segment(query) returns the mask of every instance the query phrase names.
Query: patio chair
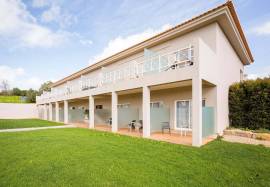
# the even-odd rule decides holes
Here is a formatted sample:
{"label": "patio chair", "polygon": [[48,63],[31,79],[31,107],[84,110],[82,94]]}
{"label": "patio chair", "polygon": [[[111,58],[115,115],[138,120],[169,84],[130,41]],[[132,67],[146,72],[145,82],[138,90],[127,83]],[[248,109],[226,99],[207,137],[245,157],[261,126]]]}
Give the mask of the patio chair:
{"label": "patio chair", "polygon": [[131,130],[136,128],[135,127],[136,120],[132,120],[131,123],[128,124],[129,130],[129,131],[133,131]]}
{"label": "patio chair", "polygon": [[112,124],[112,118],[109,118],[107,122],[111,127]]}
{"label": "patio chair", "polygon": [[[181,136],[183,136],[184,133],[184,136],[187,136],[187,132],[190,131],[186,128],[181,128],[180,131]],[[183,127],[188,127],[188,124],[187,124]]]}
{"label": "patio chair", "polygon": [[170,124],[169,122],[162,122],[161,125],[162,130],[162,134],[165,132],[163,131],[167,129],[171,135],[171,131]]}
{"label": "patio chair", "polygon": [[142,125],[139,127],[139,131],[143,130],[143,120],[139,120],[139,123]]}

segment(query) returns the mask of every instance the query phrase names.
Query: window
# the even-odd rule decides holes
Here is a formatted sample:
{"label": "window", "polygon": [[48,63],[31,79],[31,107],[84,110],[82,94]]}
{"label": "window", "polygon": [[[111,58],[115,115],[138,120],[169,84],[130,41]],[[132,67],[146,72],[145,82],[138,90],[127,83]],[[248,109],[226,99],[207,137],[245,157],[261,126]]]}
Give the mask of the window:
{"label": "window", "polygon": [[117,107],[120,108],[129,108],[130,106],[130,104],[129,103],[126,103],[122,104],[118,104]]}
{"label": "window", "polygon": [[153,108],[161,108],[163,106],[163,102],[161,101],[158,101],[154,102],[150,102],[150,107]]}
{"label": "window", "polygon": [[103,105],[96,105],[96,109],[103,109]]}
{"label": "window", "polygon": [[77,109],[73,106],[69,108],[72,110],[74,110]]}
{"label": "window", "polygon": [[243,76],[243,72],[240,68],[240,81],[243,81],[244,75]]}
{"label": "window", "polygon": [[204,98],[202,101],[202,107],[205,107],[206,105],[206,100]]}

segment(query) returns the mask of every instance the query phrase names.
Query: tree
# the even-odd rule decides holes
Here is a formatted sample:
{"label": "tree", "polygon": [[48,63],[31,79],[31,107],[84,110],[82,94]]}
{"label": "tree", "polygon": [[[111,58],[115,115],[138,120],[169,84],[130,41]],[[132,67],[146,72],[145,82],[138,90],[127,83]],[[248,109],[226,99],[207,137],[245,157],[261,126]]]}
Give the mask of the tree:
{"label": "tree", "polygon": [[51,91],[51,88],[50,87],[52,83],[51,81],[46,81],[48,82],[43,83],[39,89],[39,95],[42,94],[43,91]]}
{"label": "tree", "polygon": [[31,89],[29,89],[26,94],[27,100],[27,102],[34,103],[36,102],[36,97],[38,93],[38,91]]}
{"label": "tree", "polygon": [[2,94],[5,95],[7,95],[9,90],[9,84],[7,80],[2,80],[1,82],[0,89],[2,90]]}
{"label": "tree", "polygon": [[18,88],[13,88],[12,91],[12,95],[19,96],[24,96],[22,94],[22,90],[21,90]]}

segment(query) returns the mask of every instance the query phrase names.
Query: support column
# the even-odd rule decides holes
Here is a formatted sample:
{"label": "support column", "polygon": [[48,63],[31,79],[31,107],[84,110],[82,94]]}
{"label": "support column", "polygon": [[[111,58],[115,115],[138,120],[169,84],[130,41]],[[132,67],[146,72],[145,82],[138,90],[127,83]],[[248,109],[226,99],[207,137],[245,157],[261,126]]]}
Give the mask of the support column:
{"label": "support column", "polygon": [[94,103],[94,99],[93,95],[90,95],[89,98],[89,128],[94,128],[94,111],[95,107]]}
{"label": "support column", "polygon": [[143,137],[150,137],[150,88],[146,86],[144,87],[143,88]]}
{"label": "support column", "polygon": [[118,130],[118,107],[117,109],[118,101],[118,96],[116,92],[114,92],[116,91],[112,92],[112,132],[117,132]]}
{"label": "support column", "polygon": [[59,103],[57,102],[55,102],[55,118],[56,122],[59,122]]}
{"label": "support column", "polygon": [[[216,119],[216,127],[215,131],[218,135],[222,136],[223,134],[223,130],[227,127],[226,124],[229,125],[229,112],[228,108],[229,108],[228,97],[228,91],[226,91],[226,95],[224,89],[221,88],[220,85],[217,85],[216,88],[216,115],[215,113]],[[227,107],[225,107],[226,105]]]}
{"label": "support column", "polygon": [[53,113],[52,104],[53,103],[49,103],[49,120],[52,121],[53,117],[52,111]]}
{"label": "support column", "polygon": [[68,101],[66,100],[64,100],[64,124],[68,124]]}
{"label": "support column", "polygon": [[47,104],[44,104],[44,120],[48,120],[48,115]]}
{"label": "support column", "polygon": [[192,145],[198,147],[202,145],[202,81],[200,77],[198,76],[194,76],[192,80]]}

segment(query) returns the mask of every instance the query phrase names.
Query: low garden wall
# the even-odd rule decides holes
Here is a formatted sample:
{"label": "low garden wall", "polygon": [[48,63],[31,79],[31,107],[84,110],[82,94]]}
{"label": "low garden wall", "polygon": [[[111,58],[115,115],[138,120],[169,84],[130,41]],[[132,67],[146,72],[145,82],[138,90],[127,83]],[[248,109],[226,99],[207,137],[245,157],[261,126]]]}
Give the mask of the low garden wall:
{"label": "low garden wall", "polygon": [[265,140],[270,141],[270,134],[268,133],[258,133],[250,131],[247,131],[239,129],[228,129],[224,130],[224,135],[228,135],[239,136],[243,137],[256,139],[261,140]]}
{"label": "low garden wall", "polygon": [[25,104],[7,103],[0,103],[0,119],[19,119],[34,118],[38,118],[38,113],[37,109],[36,104]]}

